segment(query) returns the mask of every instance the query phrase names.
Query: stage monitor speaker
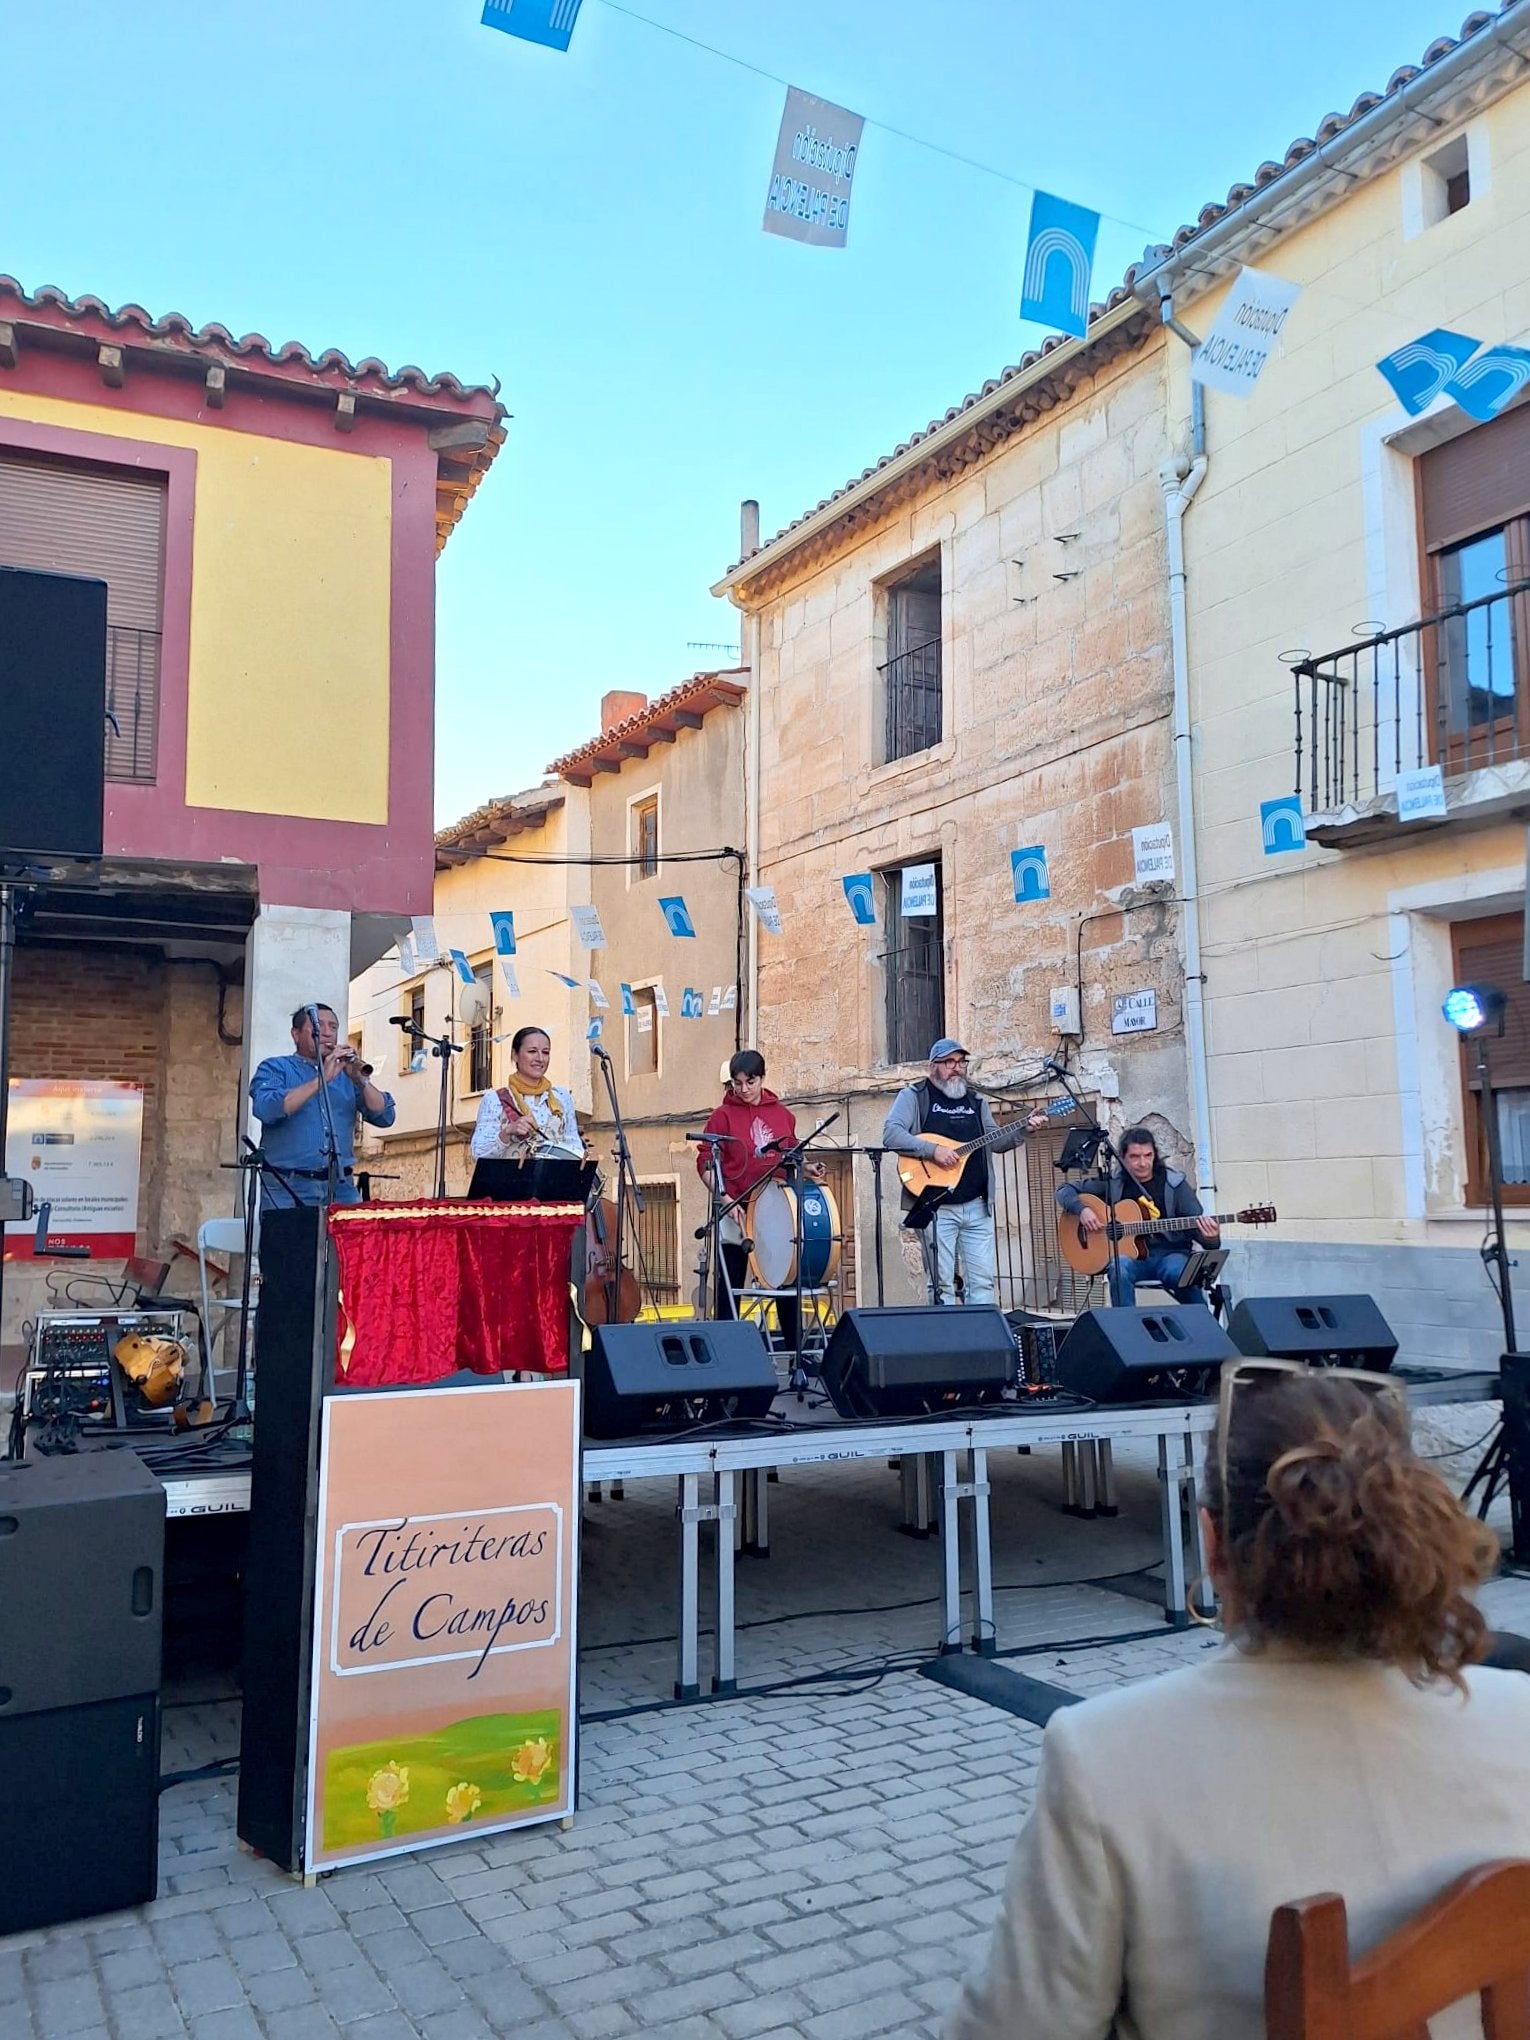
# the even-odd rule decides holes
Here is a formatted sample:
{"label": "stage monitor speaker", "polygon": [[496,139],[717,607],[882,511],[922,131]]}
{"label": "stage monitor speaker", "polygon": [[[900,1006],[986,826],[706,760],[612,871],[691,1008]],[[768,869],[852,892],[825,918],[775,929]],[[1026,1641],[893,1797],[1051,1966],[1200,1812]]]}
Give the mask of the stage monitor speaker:
{"label": "stage monitor speaker", "polygon": [[311,1556],[316,1535],[320,1409],[332,1371],[319,1357],[334,1352],[334,1257],[328,1257],[328,1295],[321,1310],[318,1290],[321,1208],[303,1207],[262,1212],[260,1250],[262,1275],[257,1366],[258,1412],[254,1428],[244,1599],[241,1737],[237,1811],[237,1835],[262,1855],[289,1871],[301,1868],[310,1668],[309,1646],[313,1584]]}
{"label": "stage monitor speaker", "polygon": [[160,1729],[157,1691],[11,1717],[0,1713],[0,1866],[0,1937],[149,1904],[157,1897]]}
{"label": "stage monitor speaker", "polygon": [[1056,1384],[1065,1391],[1104,1404],[1202,1396],[1216,1390],[1222,1363],[1239,1355],[1228,1334],[1205,1307],[1197,1304],[1162,1308],[1113,1307],[1088,1311],[1081,1315],[1056,1352]]}
{"label": "stage monitor speaker", "polygon": [[680,1431],[700,1423],[760,1419],[768,1415],[778,1390],[774,1364],[758,1325],[745,1321],[679,1321],[664,1323],[596,1326],[583,1369],[584,1431],[589,1438],[626,1438],[644,1430]]}
{"label": "stage monitor speaker", "polygon": [[98,580],[0,566],[0,854],[39,857],[98,858],[102,855],[107,623],[107,586]]}
{"label": "stage monitor speaker", "polygon": [[0,1720],[158,1691],[161,1676],[165,1490],[140,1459],[127,1449],[95,1449],[0,1462]]}
{"label": "stage monitor speaker", "polygon": [[1229,1324],[1229,1334],[1241,1354],[1256,1357],[1268,1356],[1380,1371],[1390,1369],[1399,1346],[1374,1300],[1367,1294],[1311,1295],[1245,1298],[1237,1304]]}
{"label": "stage monitor speaker", "polygon": [[995,1399],[1018,1378],[1019,1359],[1015,1338],[1001,1311],[987,1306],[944,1307],[916,1306],[852,1309],[840,1317],[831,1334],[822,1360],[822,1382],[842,1417],[859,1418],[945,1413]]}

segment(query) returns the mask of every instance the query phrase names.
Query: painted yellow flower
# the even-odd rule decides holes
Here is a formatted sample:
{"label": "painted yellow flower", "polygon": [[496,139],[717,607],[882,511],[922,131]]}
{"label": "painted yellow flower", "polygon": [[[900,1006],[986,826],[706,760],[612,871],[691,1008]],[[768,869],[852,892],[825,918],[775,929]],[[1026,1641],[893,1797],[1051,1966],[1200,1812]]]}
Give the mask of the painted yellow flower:
{"label": "painted yellow flower", "polygon": [[528,1739],[512,1753],[511,1768],[514,1778],[526,1783],[535,1784],[541,1780],[551,1766],[553,1758],[546,1736]]}
{"label": "painted yellow flower", "polygon": [[368,1807],[380,1815],[395,1813],[409,1798],[409,1771],[407,1766],[391,1761],[373,1773],[369,1780],[366,1793]]}
{"label": "painted yellow flower", "polygon": [[455,1823],[465,1822],[478,1812],[482,1804],[482,1794],[478,1786],[467,1781],[462,1781],[447,1790],[446,1805],[449,1820]]}

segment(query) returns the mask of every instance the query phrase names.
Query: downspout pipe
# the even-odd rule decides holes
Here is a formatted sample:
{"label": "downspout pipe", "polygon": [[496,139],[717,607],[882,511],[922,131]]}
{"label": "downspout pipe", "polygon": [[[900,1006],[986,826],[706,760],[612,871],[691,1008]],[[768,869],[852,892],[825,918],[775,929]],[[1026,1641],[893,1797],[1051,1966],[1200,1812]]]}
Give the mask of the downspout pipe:
{"label": "downspout pipe", "polygon": [[1166,460],[1159,471],[1165,510],[1173,695],[1172,723],[1178,828],[1185,986],[1185,1031],[1198,1188],[1203,1195],[1215,1190],[1215,1177],[1206,1046],[1188,656],[1184,518],[1208,471],[1203,386],[1191,380],[1191,454]]}
{"label": "downspout pipe", "polygon": [[[740,605],[741,659],[748,672],[747,743],[745,801],[745,883],[752,887],[759,884],[759,839],[762,711],[760,696],[759,623],[757,614]],[[758,971],[759,955],[759,918],[752,910],[746,912],[747,936],[748,1013],[745,1046],[758,1047],[759,1001]],[[759,551],[760,515],[758,502],[752,499],[742,502],[740,523],[741,559],[746,560]]]}

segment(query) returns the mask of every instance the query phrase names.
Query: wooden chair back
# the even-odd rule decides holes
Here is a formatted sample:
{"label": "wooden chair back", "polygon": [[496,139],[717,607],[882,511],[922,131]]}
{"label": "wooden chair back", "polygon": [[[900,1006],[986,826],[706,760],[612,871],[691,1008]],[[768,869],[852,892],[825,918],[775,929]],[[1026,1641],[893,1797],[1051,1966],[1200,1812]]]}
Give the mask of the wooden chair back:
{"label": "wooden chair back", "polygon": [[1429,2040],[1426,2020],[1459,2000],[1479,1995],[1486,2040],[1530,2040],[1530,1860],[1508,1860],[1487,1864],[1463,1876],[1371,1952],[1352,1963],[1343,1897],[1328,1893],[1281,1906],[1273,1914],[1266,1962],[1265,1997],[1268,2040]]}

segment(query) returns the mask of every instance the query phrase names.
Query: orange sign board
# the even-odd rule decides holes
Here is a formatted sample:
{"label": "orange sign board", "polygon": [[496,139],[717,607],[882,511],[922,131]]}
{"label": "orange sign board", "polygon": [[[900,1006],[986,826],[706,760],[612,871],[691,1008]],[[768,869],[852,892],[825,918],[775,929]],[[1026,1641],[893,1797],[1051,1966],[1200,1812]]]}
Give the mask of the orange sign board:
{"label": "orange sign board", "polygon": [[324,1406],[305,1869],[320,1870],[564,1815],[572,1812],[579,1452],[578,1383],[562,1381],[365,1393],[327,1398]]}

